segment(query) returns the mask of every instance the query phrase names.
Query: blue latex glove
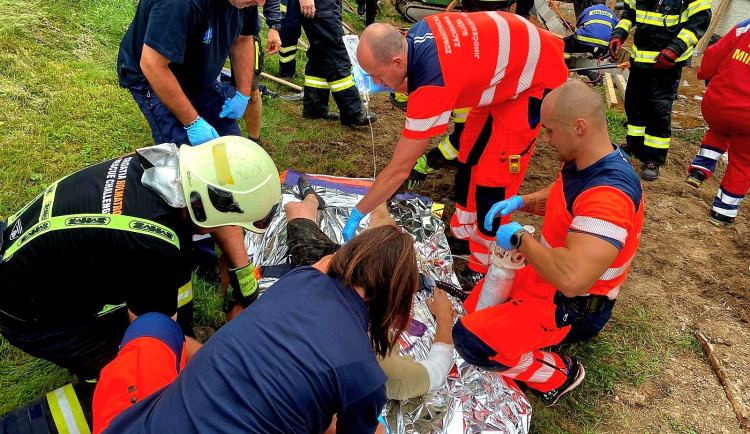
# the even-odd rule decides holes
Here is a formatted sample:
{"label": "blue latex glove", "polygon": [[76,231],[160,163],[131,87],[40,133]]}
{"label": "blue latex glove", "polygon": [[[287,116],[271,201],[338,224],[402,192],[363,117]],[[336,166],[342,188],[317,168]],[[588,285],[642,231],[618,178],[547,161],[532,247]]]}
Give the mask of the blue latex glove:
{"label": "blue latex glove", "polygon": [[498,216],[506,216],[522,208],[523,204],[523,199],[517,195],[499,202],[493,205],[485,218],[484,223],[485,230],[492,231],[493,220]]}
{"label": "blue latex glove", "polygon": [[497,244],[501,246],[504,250],[512,250],[513,248],[510,242],[510,239],[513,234],[520,230],[523,230],[523,226],[516,222],[512,222],[500,226],[497,232],[496,237]]}
{"label": "blue latex glove", "polygon": [[215,129],[207,122],[203,118],[199,118],[197,122],[190,126],[185,128],[191,145],[195,146],[219,137],[219,135]]}
{"label": "blue latex glove", "polygon": [[354,207],[342,231],[342,234],[345,242],[349,241],[350,239],[354,237],[356,231],[361,221],[365,216]]}
{"label": "blue latex glove", "polygon": [[239,91],[236,91],[234,97],[231,98],[227,98],[223,105],[222,109],[219,115],[220,118],[228,117],[232,119],[237,119],[241,117],[244,113],[246,109],[250,97],[242,95]]}

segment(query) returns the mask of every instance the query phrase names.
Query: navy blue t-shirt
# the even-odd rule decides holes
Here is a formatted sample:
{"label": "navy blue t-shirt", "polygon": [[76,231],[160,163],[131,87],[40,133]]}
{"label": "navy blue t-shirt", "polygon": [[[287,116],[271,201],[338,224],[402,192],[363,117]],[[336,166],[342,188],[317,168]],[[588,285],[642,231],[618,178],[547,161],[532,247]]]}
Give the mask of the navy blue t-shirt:
{"label": "navy blue t-shirt", "polygon": [[377,418],[386,402],[385,376],[376,359],[367,334],[368,314],[362,299],[355,291],[311,267],[301,267],[292,271],[276,283],[257,301],[216,333],[191,360],[173,383],[124,411],[111,422],[106,433],[241,433],[317,433],[329,428],[333,415],[337,414],[339,431],[346,433],[373,433],[377,425]]}
{"label": "navy blue t-shirt", "polygon": [[431,30],[425,20],[421,20],[412,26],[406,36],[408,51],[408,62],[407,69],[408,77],[407,84],[409,93],[415,92],[419,88],[423,86],[444,86],[444,81],[437,51],[437,47]]}
{"label": "navy blue t-shirt", "polygon": [[140,0],[135,16],[120,45],[117,68],[120,85],[127,88],[141,84],[146,85],[147,81],[140,68],[140,61],[144,43],[155,50],[170,61],[169,67],[186,93],[199,89],[209,87],[216,81],[234,43],[239,35],[249,36],[259,33],[260,25],[257,7],[238,9],[226,0]]}

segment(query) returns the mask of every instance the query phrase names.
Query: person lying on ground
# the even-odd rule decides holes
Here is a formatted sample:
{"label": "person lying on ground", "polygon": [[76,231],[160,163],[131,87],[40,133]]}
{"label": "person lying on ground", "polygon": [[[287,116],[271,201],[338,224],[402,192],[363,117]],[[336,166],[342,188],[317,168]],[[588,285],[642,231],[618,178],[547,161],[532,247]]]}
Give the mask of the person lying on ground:
{"label": "person lying on ground", "polygon": [[[427,303],[436,320],[436,335],[432,346],[426,359],[416,363],[411,356],[402,356],[395,354],[379,359],[380,365],[388,377],[386,384],[388,398],[400,400],[417,397],[436,390],[444,383],[448,372],[453,365],[453,344],[451,333],[455,313],[450,300],[445,292],[437,288],[432,288],[435,297]],[[325,207],[325,202],[315,191],[305,177],[301,176],[297,184],[302,201],[287,203],[284,208],[287,220],[287,241],[292,267],[298,267],[312,264],[341,247],[324,234],[317,223],[317,210]],[[370,221],[370,229],[388,225],[395,227],[395,222],[384,203],[373,211]]]}
{"label": "person lying on ground", "polygon": [[531,388],[544,404],[551,406],[563,395],[581,383],[585,375],[583,365],[575,358],[539,349],[552,345],[579,341],[595,337],[607,323],[640,241],[644,212],[642,187],[628,157],[610,142],[602,97],[583,82],[571,80],[547,95],[540,109],[544,131],[541,141],[554,149],[563,166],[555,182],[540,191],[504,200],[492,206],[484,223],[489,229],[495,215],[508,215],[519,210],[544,216],[541,239],[537,241],[517,221],[500,226],[496,234],[497,243],[506,250],[515,249],[524,255],[529,265],[517,271],[509,301],[475,311],[485,282],[481,281],[465,303],[468,314],[455,323],[453,335],[456,350],[467,362],[523,382]]}
{"label": "person lying on ground", "polygon": [[126,433],[289,432],[324,432],[336,414],[336,431],[343,433],[373,433],[378,425],[378,418],[386,402],[386,378],[375,357],[386,357],[398,343],[398,337],[409,324],[411,302],[419,277],[412,237],[393,226],[382,226],[367,231],[351,240],[332,255],[325,256],[311,266],[298,267],[280,279],[254,303],[214,334],[187,364],[182,362],[183,343],[173,322],[162,314],[137,319],[127,331],[119,356],[104,369],[94,397],[94,432]]}

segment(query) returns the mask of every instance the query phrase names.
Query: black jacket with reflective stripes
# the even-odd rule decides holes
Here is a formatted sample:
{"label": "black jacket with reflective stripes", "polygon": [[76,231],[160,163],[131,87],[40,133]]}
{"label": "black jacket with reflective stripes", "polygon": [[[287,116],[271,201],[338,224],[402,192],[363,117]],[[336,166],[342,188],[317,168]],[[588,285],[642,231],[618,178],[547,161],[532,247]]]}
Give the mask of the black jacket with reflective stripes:
{"label": "black jacket with reflective stripes", "polygon": [[612,38],[619,37],[626,40],[631,27],[636,27],[633,46],[633,65],[639,67],[651,67],[655,62],[655,57],[666,47],[678,54],[677,63],[681,67],[693,54],[693,48],[706,31],[711,19],[711,0],[624,0],[625,8],[620,20],[612,33]]}

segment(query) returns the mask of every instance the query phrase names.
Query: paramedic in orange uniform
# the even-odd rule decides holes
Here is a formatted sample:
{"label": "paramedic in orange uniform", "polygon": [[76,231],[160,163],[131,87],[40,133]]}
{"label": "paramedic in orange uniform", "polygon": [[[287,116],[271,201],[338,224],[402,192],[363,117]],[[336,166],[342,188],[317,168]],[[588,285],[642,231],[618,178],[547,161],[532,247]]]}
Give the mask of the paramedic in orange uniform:
{"label": "paramedic in orange uniform", "polygon": [[513,222],[500,226],[496,236],[498,244],[507,250],[518,249],[530,264],[518,271],[507,302],[475,311],[484,281],[480,283],[465,303],[468,313],[455,324],[453,332],[455,348],[466,361],[527,384],[546,405],[554,405],[562,395],[576,387],[584,379],[585,371],[577,359],[538,349],[548,346],[587,339],[597,335],[609,319],[616,299],[640,241],[644,213],[641,184],[626,155],[610,142],[602,98],[581,81],[572,81],[561,86],[546,97],[541,109],[543,132],[542,142],[551,146],[563,164],[555,182],[540,191],[498,202],[489,212],[484,224],[489,228],[495,215],[507,216],[518,210],[545,216],[539,241],[525,231],[519,223]]}

